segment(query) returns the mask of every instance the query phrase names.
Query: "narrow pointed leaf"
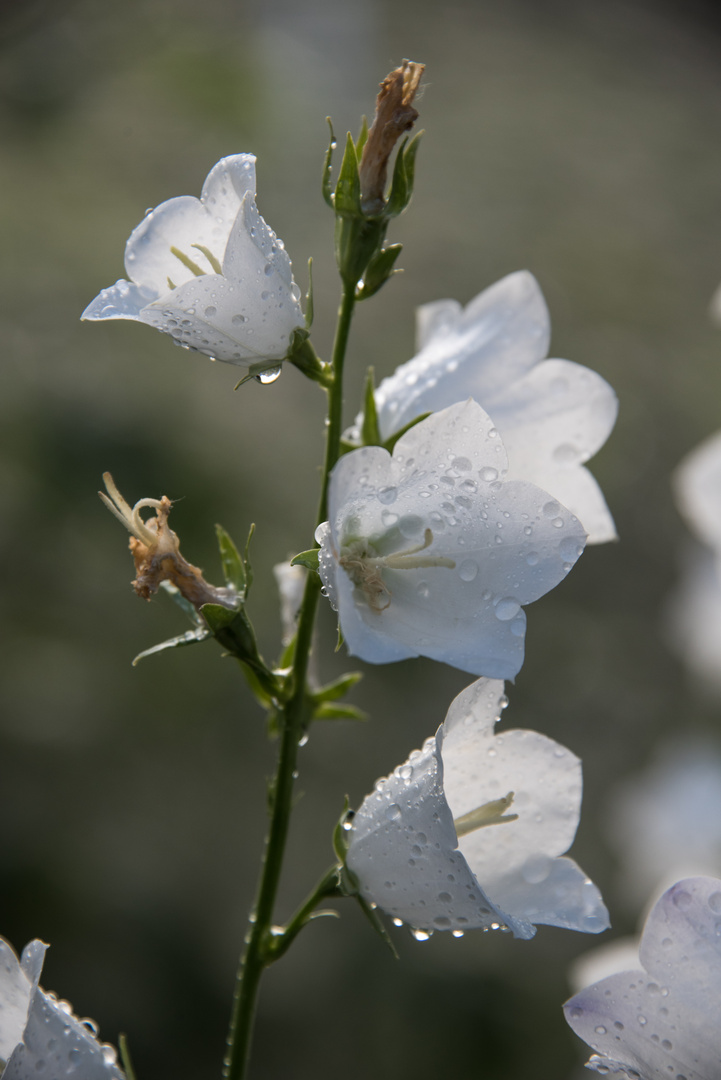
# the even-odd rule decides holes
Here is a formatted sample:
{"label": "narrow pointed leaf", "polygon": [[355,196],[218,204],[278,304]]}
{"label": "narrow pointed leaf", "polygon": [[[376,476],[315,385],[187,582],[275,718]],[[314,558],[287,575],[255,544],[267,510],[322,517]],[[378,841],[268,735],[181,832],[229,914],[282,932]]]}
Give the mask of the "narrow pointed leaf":
{"label": "narrow pointed leaf", "polygon": [[250,590],[254,577],[250,561],[249,554],[250,544],[255,531],[255,524],[251,522],[244,552],[245,574],[246,579],[245,594],[247,596]]}
{"label": "narrow pointed leaf", "polygon": [[187,616],[195,627],[204,626],[203,621],[193,604],[183,596],[179,589],[172,582],[165,580],[160,583],[160,587]]}
{"label": "narrow pointed leaf", "polygon": [[382,249],[373,257],[364,275],[362,285],[356,290],[356,297],[360,300],[364,300],[376,294],[393,274],[401,271],[394,270],[394,265],[402,249],[402,244],[395,244]]}
{"label": "narrow pointed leaf", "polygon": [[432,414],[429,411],[421,414],[410,421],[400,429],[394,433],[382,444],[385,449],[392,453],[394,447],[397,442],[403,435],[417,424],[426,419]]}
{"label": "narrow pointed leaf", "polygon": [[366,115],[362,119],[361,128],[355,145],[358,162],[360,163],[363,150],[368,137],[369,128]]}
{"label": "narrow pointed leaf", "polygon": [[330,137],[329,144],[324,159],[322,178],[322,191],[323,197],[327,204],[332,208],[334,207],[333,195],[331,189],[331,179],[332,159],[333,151],[336,145],[332,123],[330,117],[326,117],[330,132]]}
{"label": "narrow pointed leaf", "polygon": [[333,846],[334,852],[339,861],[344,864],[348,845],[347,839],[348,835],[348,831],[344,826],[348,818],[350,807],[348,796],[345,796],[343,810],[334,829],[333,836]]}
{"label": "narrow pointed leaf", "polygon": [[246,577],[244,561],[229,534],[219,523],[215,527],[225,580],[228,586],[232,587],[243,597],[246,589]]}
{"label": "narrow pointed leaf", "polygon": [[306,295],[306,306],[305,319],[306,327],[309,331],[313,323],[314,313],[313,284],[312,271],[312,267],[313,261],[311,256],[308,261],[308,289]]}
{"label": "narrow pointed leaf", "polygon": [[313,718],[318,721],[339,720],[351,720],[361,722],[367,722],[368,716],[365,712],[352,705],[345,705],[332,702],[325,702],[320,704],[313,714]]}
{"label": "narrow pointed leaf", "polygon": [[316,702],[331,701],[337,700],[342,697],[352,689],[362,679],[362,673],[358,672],[353,672],[344,675],[313,693],[313,698]]}
{"label": "narrow pointed leaf", "polygon": [[189,630],[183,634],[167,640],[143,651],[134,658],[132,662],[132,666],[136,666],[142,660],[152,655],[171,649],[179,648],[196,644],[201,642],[212,636],[211,632],[205,627],[199,627],[194,630]]}

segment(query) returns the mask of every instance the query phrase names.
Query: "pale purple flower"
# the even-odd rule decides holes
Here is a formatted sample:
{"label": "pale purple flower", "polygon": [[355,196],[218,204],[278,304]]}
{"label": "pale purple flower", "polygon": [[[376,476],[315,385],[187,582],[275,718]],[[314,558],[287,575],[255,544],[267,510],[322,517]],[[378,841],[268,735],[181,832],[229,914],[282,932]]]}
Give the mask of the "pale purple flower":
{"label": "pale purple flower", "polygon": [[650,913],[642,936],[639,954],[643,969],[614,974],[577,994],[564,1005],[566,1019],[575,1032],[596,1051],[587,1066],[601,1074],[643,1080],[718,1080],[721,1072],[721,880],[704,876],[681,880],[664,893]]}

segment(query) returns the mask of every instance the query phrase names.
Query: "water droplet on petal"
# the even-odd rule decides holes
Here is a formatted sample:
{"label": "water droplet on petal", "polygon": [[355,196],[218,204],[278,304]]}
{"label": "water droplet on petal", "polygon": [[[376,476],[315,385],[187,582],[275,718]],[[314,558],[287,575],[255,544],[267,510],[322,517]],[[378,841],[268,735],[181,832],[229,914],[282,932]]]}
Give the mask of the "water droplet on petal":
{"label": "water droplet on petal", "polygon": [[495,606],[495,616],[500,621],[508,621],[514,618],[518,613],[520,609],[520,604],[512,597],[504,597]]}

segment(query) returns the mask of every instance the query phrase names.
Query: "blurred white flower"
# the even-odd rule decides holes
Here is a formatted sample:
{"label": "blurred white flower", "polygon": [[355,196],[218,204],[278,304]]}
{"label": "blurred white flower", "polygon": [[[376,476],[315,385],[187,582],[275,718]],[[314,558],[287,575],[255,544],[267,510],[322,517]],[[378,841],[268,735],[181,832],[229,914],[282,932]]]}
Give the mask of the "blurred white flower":
{"label": "blurred white flower", "polygon": [[548,924],[597,934],[608,926],[608,915],[597,888],[571,859],[558,857],[572,845],[579,819],[582,793],[581,762],[570,751],[535,731],[513,730],[494,736],[494,728],[506,703],[502,681],[479,679],[455,698],[439,731],[387,778],[380,780],[352,819],[346,860],[364,898],[425,935],[439,928],[460,932],[468,929],[508,927],[519,938],[533,937],[536,924]]}
{"label": "blurred white flower", "polygon": [[368,446],[343,455],[331,473],[328,520],[315,533],[321,547],[319,569],[326,592],[336,610],[350,653],[375,664],[424,655],[477,675],[511,679],[523,663],[526,620],[522,607],[548,592],[562,580],[584,549],[585,534],[578,520],[546,492],[527,482],[503,480],[508,460],[496,427],[480,406],[470,399],[434,414],[399,438],[392,456],[382,447]]}
{"label": "blurred white flower", "polygon": [[301,565],[292,565],[289,561],[276,564],[273,568],[273,572],[279,592],[282,635],[282,644],[286,647],[293,639],[297,629],[297,618],[302,602],[306,582],[307,572]]}
{"label": "blurred white flower", "polygon": [[670,643],[695,674],[699,675],[710,690],[721,694],[721,432],[705,441],[682,461],[673,475],[673,485],[677,506],[697,540],[701,543],[688,548],[684,558],[681,582],[667,605],[666,624]]}
{"label": "blurred white flower", "polygon": [[[615,423],[619,403],[613,390],[598,374],[578,364],[560,359],[546,359],[550,337],[549,313],[537,281],[527,270],[511,274],[475,297],[465,308],[452,299],[423,305],[417,312],[417,355],[381,382],[375,394],[380,432],[383,441],[421,413],[434,412],[471,396],[490,414],[501,435],[509,457],[509,479],[529,480],[553,495],[582,522],[590,543],[600,543],[617,538],[614,523],[599,487],[584,465],[604,444]],[[358,441],[360,418],[348,436]]]}
{"label": "blurred white flower", "polygon": [[721,750],[718,744],[686,734],[683,743],[673,742],[661,747],[647,769],[626,779],[611,792],[605,814],[608,841],[620,857],[619,888],[631,904],[652,903],[674,882],[689,876],[703,874],[721,875]]}
{"label": "blurred white flower", "polygon": [[721,879],[697,877],[679,881],[662,896],[647,919],[640,946],[640,962],[644,969],[615,974],[573,996],[564,1007],[566,1019],[575,1032],[596,1051],[587,1066],[602,1074],[653,1080],[719,1080],[721,1068]]}
{"label": "blurred white flower", "polygon": [[0,1071],[4,1080],[33,1080],[42,1074],[56,1080],[71,1077],[75,1080],[123,1080],[123,1074],[116,1064],[116,1052],[112,1046],[98,1043],[92,1021],[80,1020],[73,1015],[71,1006],[39,988],[38,983],[47,946],[37,939],[26,946],[19,961],[9,944],[0,937]]}
{"label": "blurred white flower", "polygon": [[84,320],[125,319],[141,321],[170,334],[176,343],[222,361],[253,367],[284,359],[294,330],[306,326],[299,302],[300,291],[292,279],[291,262],[281,242],[261,217],[255,204],[255,156],[240,153],[220,160],[206,177],[200,200],[186,195],[166,201],[147,214],[131,234],[126,246],[125,265],[129,277],[102,291],[81,315]]}

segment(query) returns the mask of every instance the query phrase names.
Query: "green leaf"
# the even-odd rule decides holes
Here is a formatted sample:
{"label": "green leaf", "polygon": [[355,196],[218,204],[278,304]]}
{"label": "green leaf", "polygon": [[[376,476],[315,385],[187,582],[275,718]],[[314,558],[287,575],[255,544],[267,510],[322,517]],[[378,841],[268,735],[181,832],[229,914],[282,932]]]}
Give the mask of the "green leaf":
{"label": "green leaf", "polygon": [[121,1033],[118,1039],[118,1044],[119,1054],[126,1080],[136,1080],[136,1076],[128,1046],[127,1038],[125,1034]]}
{"label": "green leaf", "polygon": [[368,137],[369,128],[366,115],[362,117],[361,128],[355,146],[357,158],[359,163],[361,159],[363,150]]}
{"label": "green leaf", "polygon": [[313,286],[312,269],[313,260],[311,256],[308,260],[308,289],[306,295],[306,301],[305,324],[309,331],[313,323],[314,313]]}
{"label": "green leaf", "polygon": [[393,274],[401,272],[394,269],[394,265],[402,249],[402,244],[394,244],[382,249],[372,258],[364,274],[362,284],[356,289],[356,299],[364,300],[376,294]]}
{"label": "green leaf", "polygon": [[192,603],[184,597],[178,588],[168,580],[165,580],[160,583],[161,588],[188,617],[195,627],[204,626],[203,620]]}
{"label": "green leaf", "polygon": [[313,714],[313,719],[318,721],[339,720],[350,720],[362,722],[367,722],[369,718],[367,714],[357,707],[348,704],[344,705],[333,702],[325,702],[320,704]]}
{"label": "green leaf", "polygon": [[231,537],[220,524],[216,524],[215,528],[221,559],[224,577],[227,585],[232,587],[244,598],[246,589],[246,577],[244,560],[238,551]]}
{"label": "green leaf", "polygon": [[342,697],[352,689],[362,678],[362,673],[358,672],[353,672],[344,675],[323,687],[313,692],[312,697],[315,702],[334,701]]}
{"label": "green leaf", "polygon": [[334,206],[336,213],[342,216],[362,217],[360,198],[360,182],[358,170],[358,161],[352,137],[348,132],[344,155],[335,191]]}
{"label": "green leaf", "polygon": [[361,432],[363,445],[381,445],[381,441],[378,423],[377,412],[374,394],[374,367],[368,367],[364,391],[364,407],[362,427]]}
{"label": "green leaf", "polygon": [[219,604],[207,603],[201,606],[201,611],[212,633],[216,634],[230,626],[236,619],[239,613],[238,609],[231,609]]}
{"label": "green leaf", "polygon": [[322,178],[322,191],[323,197],[327,204],[333,209],[334,203],[331,188],[332,158],[333,153],[336,143],[331,118],[326,118],[330,131],[330,136],[329,145],[324,158]]}
{"label": "green leaf", "polygon": [[290,563],[291,566],[300,565],[312,571],[318,573],[320,548],[314,548],[300,553],[293,558]]}
{"label": "green leaf", "polygon": [[204,641],[212,636],[210,630],[203,626],[186,632],[173,638],[158,644],[142,652],[135,657],[132,662],[132,666],[136,666],[140,661],[148,657],[170,649],[178,648],[192,645]]}
{"label": "green leaf", "polygon": [[424,420],[431,415],[431,412],[426,412],[416,417],[405,425],[398,431],[393,434],[382,444],[391,454],[397,442],[403,435],[417,424]]}

